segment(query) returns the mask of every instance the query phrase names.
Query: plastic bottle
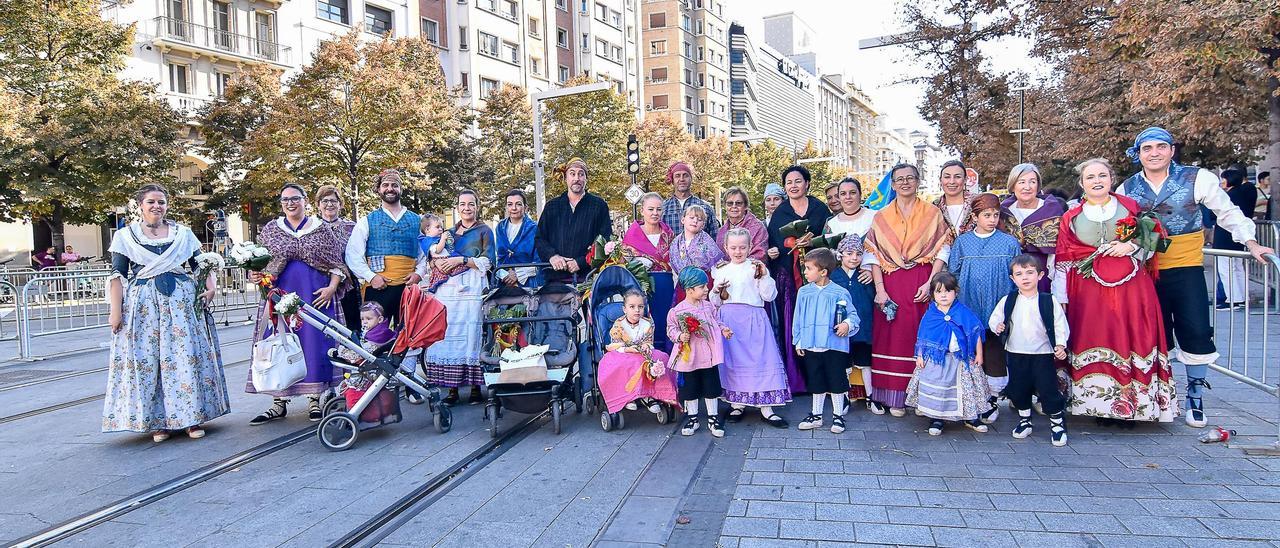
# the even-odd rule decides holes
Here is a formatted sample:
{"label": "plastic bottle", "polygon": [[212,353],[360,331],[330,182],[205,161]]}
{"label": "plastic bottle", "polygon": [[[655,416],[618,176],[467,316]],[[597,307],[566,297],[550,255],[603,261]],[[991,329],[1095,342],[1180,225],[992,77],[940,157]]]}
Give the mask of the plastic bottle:
{"label": "plastic bottle", "polygon": [[844,321],[847,317],[847,303],[843,299],[836,302],[836,308],[834,316],[833,331],[837,330],[840,323]]}
{"label": "plastic bottle", "polygon": [[1235,430],[1229,430],[1219,426],[1213,426],[1198,438],[1201,443],[1207,443],[1226,442],[1237,433]]}

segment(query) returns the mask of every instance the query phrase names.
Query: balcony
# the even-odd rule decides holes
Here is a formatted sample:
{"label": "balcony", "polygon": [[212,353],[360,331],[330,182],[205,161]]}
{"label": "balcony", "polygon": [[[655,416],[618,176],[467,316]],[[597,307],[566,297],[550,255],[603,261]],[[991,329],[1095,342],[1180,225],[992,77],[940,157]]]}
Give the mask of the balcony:
{"label": "balcony", "polygon": [[198,113],[199,109],[210,102],[211,98],[199,97],[187,94],[172,92],[164,92],[160,94],[167,103],[176,111],[182,115],[189,121],[193,119]]}
{"label": "balcony", "polygon": [[291,48],[272,41],[260,39],[245,35],[224,31],[174,18],[161,16],[152,20],[153,43],[161,47],[203,54],[213,53],[234,60],[263,61],[281,67],[289,67],[291,62]]}

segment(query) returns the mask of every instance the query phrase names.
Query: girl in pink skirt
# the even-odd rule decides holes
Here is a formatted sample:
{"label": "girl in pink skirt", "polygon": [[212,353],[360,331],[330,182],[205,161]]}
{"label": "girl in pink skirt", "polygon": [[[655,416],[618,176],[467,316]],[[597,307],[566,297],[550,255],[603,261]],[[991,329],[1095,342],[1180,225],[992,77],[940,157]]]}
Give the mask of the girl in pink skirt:
{"label": "girl in pink skirt", "polygon": [[654,323],[644,315],[646,300],[645,293],[633,289],[624,293],[623,302],[624,315],[615,321],[609,333],[610,342],[606,347],[607,352],[600,362],[598,374],[599,386],[609,413],[617,413],[624,408],[636,409],[636,400],[643,400],[650,411],[656,414],[660,409],[658,401],[679,407],[674,373],[667,371],[665,366],[669,358],[667,354],[654,348]]}

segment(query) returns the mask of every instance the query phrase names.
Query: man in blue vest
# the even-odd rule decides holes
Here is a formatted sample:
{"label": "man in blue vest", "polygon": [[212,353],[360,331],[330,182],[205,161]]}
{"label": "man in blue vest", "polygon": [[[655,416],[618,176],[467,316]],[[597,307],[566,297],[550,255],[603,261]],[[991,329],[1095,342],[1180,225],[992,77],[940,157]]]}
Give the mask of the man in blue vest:
{"label": "man in blue vest", "polygon": [[345,251],[345,260],[352,273],[361,283],[364,302],[377,302],[382,306],[388,319],[394,327],[399,328],[399,312],[401,296],[406,285],[417,284],[426,274],[426,262],[417,260],[421,253],[418,241],[420,233],[420,216],[401,205],[401,176],[395,169],[385,169],[374,178],[374,184],[381,201],[381,207],[373,210],[366,216],[357,220]]}
{"label": "man in blue vest", "polygon": [[1167,342],[1170,348],[1177,346],[1175,357],[1185,365],[1188,380],[1186,423],[1194,427],[1203,427],[1207,424],[1202,401],[1203,388],[1210,388],[1205,379],[1209,365],[1218,358],[1209,313],[1209,301],[1203,264],[1204,224],[1202,205],[1216,215],[1218,225],[1262,263],[1264,255],[1275,252],[1257,243],[1255,224],[1231,200],[1219,185],[1219,177],[1208,170],[1174,163],[1175,148],[1173,136],[1163,128],[1151,127],[1141,132],[1126,154],[1143,169],[1122,183],[1117,192],[1135,199],[1143,210],[1153,211],[1170,234],[1172,242],[1166,251],[1157,255],[1159,276],[1155,284],[1162,311]]}

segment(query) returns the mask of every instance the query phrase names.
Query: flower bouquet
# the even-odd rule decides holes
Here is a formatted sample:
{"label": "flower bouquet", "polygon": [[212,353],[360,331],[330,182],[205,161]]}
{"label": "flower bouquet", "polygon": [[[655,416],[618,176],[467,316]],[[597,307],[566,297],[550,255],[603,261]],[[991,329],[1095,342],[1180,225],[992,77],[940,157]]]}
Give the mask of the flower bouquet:
{"label": "flower bouquet", "polygon": [[607,266],[617,265],[626,268],[636,279],[645,293],[653,293],[653,281],[648,266],[636,259],[629,259],[623,251],[623,247],[618,240],[606,240],[602,237],[598,237],[589,248],[586,255],[587,266],[591,273],[584,282],[577,287],[578,291],[584,295],[584,300],[588,296],[596,275]]}
{"label": "flower bouquet", "polygon": [[[1119,220],[1116,226],[1116,242],[1129,242],[1144,250],[1157,253],[1167,251],[1171,241],[1168,237],[1168,233],[1153,212],[1143,211],[1136,215]],[[1083,277],[1094,277],[1094,261],[1102,254],[1103,249],[1099,248],[1077,264],[1076,269]]]}
{"label": "flower bouquet", "polygon": [[[199,254],[195,257],[196,267],[195,277],[197,288],[203,288],[206,281],[211,274],[220,270],[225,266],[225,262],[220,254],[209,252]],[[197,295],[195,304],[197,313],[203,312],[207,304]]]}
{"label": "flower bouquet", "polygon": [[800,219],[787,224],[778,230],[784,239],[784,245],[789,248],[795,248],[795,242],[807,234],[810,234],[809,229],[809,221],[806,219]]}
{"label": "flower bouquet", "polygon": [[273,257],[267,248],[252,242],[239,242],[232,247],[228,254],[232,265],[251,271],[262,271]]}
{"label": "flower bouquet", "polygon": [[[707,336],[700,320],[695,315],[688,313],[677,314],[677,321],[682,334],[688,334],[691,338],[695,336]],[[681,361],[689,361],[691,356],[691,345],[689,342],[680,343],[678,358]]]}

